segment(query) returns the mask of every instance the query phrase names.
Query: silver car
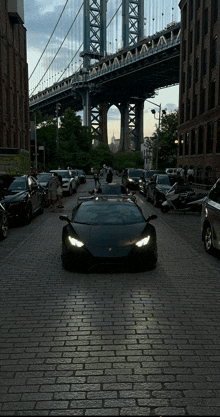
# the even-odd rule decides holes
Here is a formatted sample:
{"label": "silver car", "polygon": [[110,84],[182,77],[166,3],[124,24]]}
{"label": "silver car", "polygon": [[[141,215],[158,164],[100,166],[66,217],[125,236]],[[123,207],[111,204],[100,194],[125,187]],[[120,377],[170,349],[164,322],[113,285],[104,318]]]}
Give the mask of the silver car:
{"label": "silver car", "polygon": [[220,250],[220,180],[219,178],[209,192],[203,203],[202,207],[201,218],[201,226],[202,238],[206,251],[210,254],[215,254],[216,250]]}
{"label": "silver car", "polygon": [[50,170],[50,173],[56,173],[62,177],[62,182],[63,192],[69,194],[67,195],[72,195],[74,191],[75,192],[76,192],[77,186],[77,178],[75,178],[73,170],[69,169],[65,170],[59,169],[57,170]]}

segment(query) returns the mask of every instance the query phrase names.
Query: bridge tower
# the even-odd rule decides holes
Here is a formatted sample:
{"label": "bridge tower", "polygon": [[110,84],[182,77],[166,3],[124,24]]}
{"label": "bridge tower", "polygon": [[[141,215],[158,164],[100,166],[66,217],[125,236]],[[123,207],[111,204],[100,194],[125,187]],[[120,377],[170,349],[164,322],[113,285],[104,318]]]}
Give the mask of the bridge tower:
{"label": "bridge tower", "polygon": [[[121,128],[120,149],[125,150],[130,149],[130,140],[134,140],[135,150],[140,150],[140,146],[143,139],[143,116],[144,100],[137,97],[131,98],[127,103],[106,103],[104,96],[102,102],[98,103],[92,103],[90,96],[90,91],[91,87],[85,82],[83,86],[78,91],[82,97],[83,103],[83,121],[85,126],[91,126],[98,139],[107,143],[107,112],[111,105],[114,104],[120,109],[121,115]],[[106,26],[107,0],[84,0],[84,49],[81,55],[83,58],[83,66],[82,73],[86,76],[92,59],[99,60],[105,56],[106,52]],[[123,46],[125,49],[137,43],[144,34],[144,0],[122,0],[122,34]]]}

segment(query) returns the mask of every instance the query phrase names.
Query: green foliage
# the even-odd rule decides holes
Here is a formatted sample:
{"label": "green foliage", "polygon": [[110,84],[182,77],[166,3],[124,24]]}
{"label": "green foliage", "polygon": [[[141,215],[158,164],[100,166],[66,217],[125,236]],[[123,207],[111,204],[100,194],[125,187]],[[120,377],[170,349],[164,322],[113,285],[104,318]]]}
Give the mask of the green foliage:
{"label": "green foliage", "polygon": [[161,129],[156,131],[152,136],[154,140],[153,153],[153,167],[156,168],[156,160],[157,148],[158,132],[159,134],[158,163],[158,169],[164,170],[167,167],[176,167],[177,155],[177,147],[175,143],[176,138],[176,134],[178,126],[178,112],[177,110],[164,116],[161,121]]}
{"label": "green foliage", "polygon": [[115,154],[114,155],[114,164],[113,162],[114,169],[119,170],[117,171],[122,172],[123,169],[127,167],[143,168],[144,166],[144,161],[143,159],[140,151],[134,152],[129,151],[127,152],[119,152]]}
{"label": "green foliage", "polygon": [[114,165],[114,155],[110,150],[107,144],[103,143],[100,143],[96,148],[92,149],[91,156],[91,167],[98,169],[102,168],[104,164],[112,166]]}

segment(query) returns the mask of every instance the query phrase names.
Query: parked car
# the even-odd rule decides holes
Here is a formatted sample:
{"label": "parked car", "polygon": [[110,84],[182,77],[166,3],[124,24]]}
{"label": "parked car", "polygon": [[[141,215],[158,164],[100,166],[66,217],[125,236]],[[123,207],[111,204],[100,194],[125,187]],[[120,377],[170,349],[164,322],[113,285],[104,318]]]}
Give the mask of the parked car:
{"label": "parked car", "polygon": [[64,170],[59,169],[57,170],[50,170],[50,173],[55,173],[55,172],[62,177],[62,182],[63,192],[69,195],[72,195],[77,189],[77,184],[78,178],[75,170],[70,169]]}
{"label": "parked car", "polygon": [[84,171],[85,170],[79,169],[78,171],[78,175],[80,184],[85,183],[86,183],[86,175]]}
{"label": "parked car", "polygon": [[125,168],[123,173],[122,176],[122,184],[127,188],[131,190],[138,190],[139,188],[139,180],[142,175],[143,171],[143,169],[127,168]]}
{"label": "parked car", "polygon": [[34,215],[38,213],[41,214],[44,210],[43,206],[44,192],[38,181],[34,177],[26,175],[22,175],[24,176],[16,177],[9,187],[5,192],[5,195],[1,202],[7,212],[9,222],[18,220],[28,224],[30,223]]}
{"label": "parked car", "polygon": [[0,201],[0,240],[2,240],[6,239],[8,232],[8,220],[7,213],[4,207]]}
{"label": "parked car", "polygon": [[146,192],[148,184],[151,178],[154,174],[160,174],[158,173],[164,174],[164,171],[156,170],[143,170],[142,176],[140,177],[139,182],[139,192],[143,194],[146,198]]}
{"label": "parked car", "polygon": [[171,187],[174,183],[170,180],[170,176],[167,174],[154,174],[151,178],[148,184],[146,192],[146,200],[148,201],[152,201],[155,207],[161,204],[165,201],[165,195],[166,193]]}
{"label": "parked car", "polygon": [[166,168],[165,171],[165,173],[173,175],[177,174],[177,168]]}
{"label": "parked car", "polygon": [[42,173],[38,173],[37,175],[37,179],[41,186],[44,190],[45,194],[44,205],[46,207],[48,207],[48,183],[50,180],[53,174],[51,173],[44,172]]}
{"label": "parked car", "polygon": [[202,239],[204,243],[205,249],[207,253],[212,254],[220,250],[220,180],[219,178],[209,192],[207,196],[204,200],[202,205],[201,220],[201,227]]}
{"label": "parked car", "polygon": [[94,189],[88,192],[92,195],[96,194],[115,195],[115,196],[122,195],[132,195],[132,193],[136,193],[134,192],[131,193],[123,184],[117,183],[110,183],[108,184],[102,184],[98,189]]}
{"label": "parked car", "polygon": [[135,201],[128,197],[122,199],[121,197],[95,195],[92,199],[89,196],[87,201],[82,201],[73,209],[71,219],[63,215],[59,218],[67,222],[62,231],[62,252],[61,257],[64,268],[82,271],[87,271],[91,270],[95,267],[103,265],[117,265],[126,269],[145,269],[155,267],[157,260],[157,241],[155,228],[150,224],[150,220],[156,219],[157,215],[150,216],[146,219]]}

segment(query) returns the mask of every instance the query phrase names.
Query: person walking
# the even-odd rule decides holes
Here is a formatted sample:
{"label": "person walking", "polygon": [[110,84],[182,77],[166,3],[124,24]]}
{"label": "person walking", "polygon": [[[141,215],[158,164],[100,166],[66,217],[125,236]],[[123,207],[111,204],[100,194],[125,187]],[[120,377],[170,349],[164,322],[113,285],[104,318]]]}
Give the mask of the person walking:
{"label": "person walking", "polygon": [[113,178],[113,175],[112,168],[109,166],[107,170],[106,182],[109,183],[111,183]]}
{"label": "person walking", "polygon": [[59,185],[58,175],[59,174],[55,173],[54,174],[51,178],[48,183],[48,193],[49,209],[51,209],[55,208],[55,206],[57,199],[57,189]]}
{"label": "person walking", "polygon": [[58,208],[64,208],[63,203],[62,197],[63,195],[62,178],[62,176],[60,175],[58,175],[59,184],[57,188],[57,195],[59,203]]}
{"label": "person walking", "polygon": [[194,170],[192,164],[187,171],[187,177],[188,181],[192,183],[194,180]]}
{"label": "person walking", "polygon": [[94,172],[94,178],[95,184],[95,188],[98,188],[97,184],[100,185],[101,185],[99,179],[99,174],[97,168]]}

